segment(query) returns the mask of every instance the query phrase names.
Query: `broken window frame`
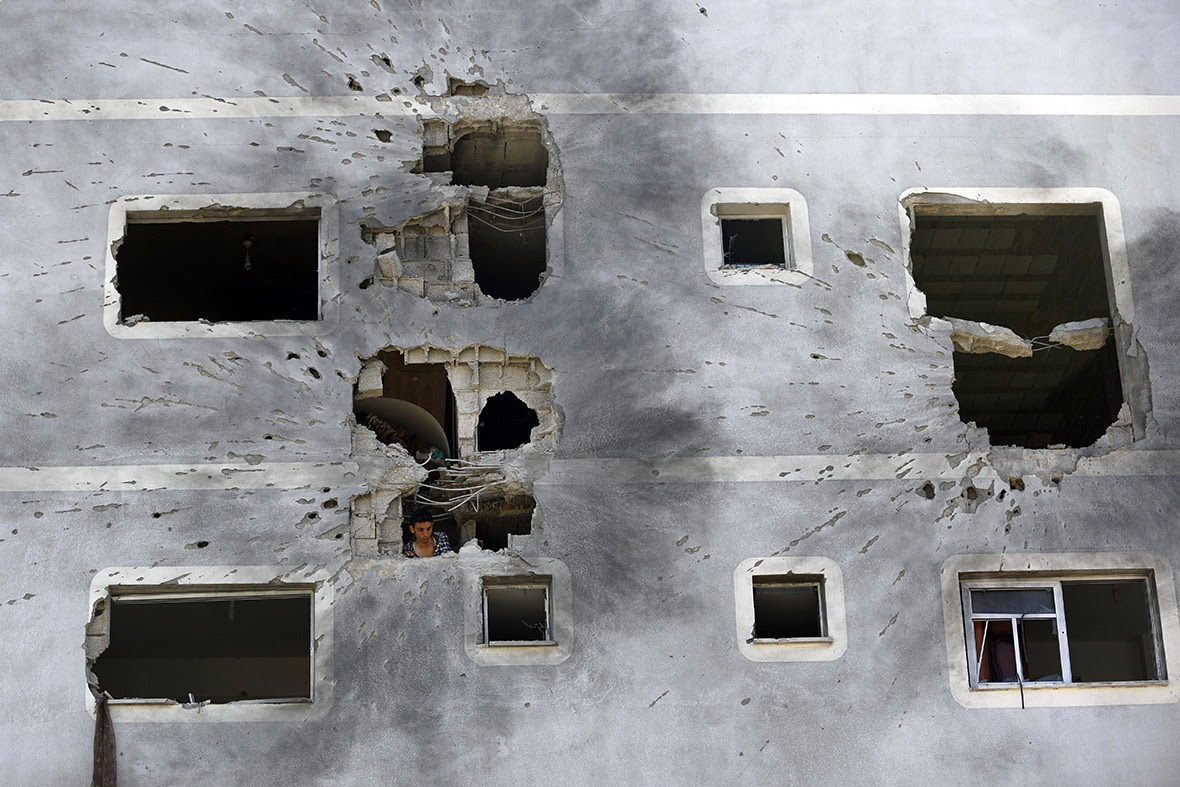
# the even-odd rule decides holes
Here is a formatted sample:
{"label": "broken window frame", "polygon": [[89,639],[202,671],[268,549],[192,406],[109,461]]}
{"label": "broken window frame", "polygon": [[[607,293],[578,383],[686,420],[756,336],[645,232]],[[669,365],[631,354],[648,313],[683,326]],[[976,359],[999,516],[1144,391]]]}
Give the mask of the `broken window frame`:
{"label": "broken window frame", "polygon": [[[108,216],[103,316],[104,327],[114,338],[141,339],[206,338],[310,335],[331,331],[338,319],[339,282],[338,277],[339,219],[336,202],[331,196],[312,192],[274,192],[207,195],[132,195],[120,197],[111,206]],[[171,223],[237,220],[318,219],[317,320],[175,321],[142,321],[132,324],[124,321],[132,315],[122,314],[122,298],[117,286],[118,267],[115,252],[125,235],[128,223]]]}
{"label": "broken window frame", "polygon": [[[791,557],[776,556],[744,559],[734,570],[734,586],[736,634],[739,651],[749,660],[760,662],[810,661],[830,661],[842,657],[847,649],[848,639],[842,571],[836,562],[826,557]],[[755,638],[754,583],[769,582],[776,584],[818,585],[822,637]]]}
{"label": "broken window frame", "polygon": [[[952,695],[962,707],[973,708],[1055,707],[1171,703],[1180,701],[1180,615],[1171,565],[1158,554],[1144,553],[1022,553],[1017,559],[1011,554],[954,555],[944,562],[940,572],[949,682]],[[1061,587],[1072,584],[1145,581],[1152,640],[1156,680],[1078,682],[1046,681],[979,682],[977,678],[976,645],[968,595],[971,589],[1056,589],[1054,614],[1060,642],[1065,640],[1068,659],[1068,631],[1063,622],[1068,611],[1062,602]],[[1063,672],[1070,662],[1062,661]]]}
{"label": "broken window frame", "polygon": [[[970,683],[974,690],[989,690],[997,687],[1011,688],[1012,681],[980,681],[980,659],[983,643],[976,641],[974,623],[979,622],[1009,621],[1012,627],[1017,683],[1024,686],[1063,685],[1093,686],[1100,683],[1122,685],[1166,683],[1164,658],[1152,576],[1134,573],[1099,573],[1076,578],[1029,580],[995,579],[968,579],[961,582]],[[1063,585],[1106,582],[1144,583],[1152,648],[1152,664],[1157,677],[1131,681],[1075,682],[1073,678],[1065,604],[1063,596]],[[1059,650],[1061,680],[1030,680],[1024,673],[1025,663],[1023,624],[1024,620],[1052,620],[1055,624]],[[1047,590],[1053,594],[1054,612],[1028,612],[1020,614],[974,612],[971,592],[997,590]]]}
{"label": "broken window frame", "polygon": [[[537,666],[553,666],[563,663],[572,655],[575,642],[572,581],[569,569],[564,562],[556,558],[530,557],[527,562],[510,554],[485,552],[460,561],[457,566],[463,577],[464,609],[463,638],[465,652],[472,662],[484,666],[502,667]],[[525,585],[541,583],[548,585],[549,640],[540,646],[526,642],[511,642],[507,645],[489,645],[486,640],[484,598],[485,578],[495,582]]]}
{"label": "broken window frame", "polygon": [[[802,194],[790,188],[714,188],[705,193],[701,203],[704,267],[709,278],[718,285],[749,285],[800,284],[812,275],[813,265],[807,204]],[[782,221],[784,264],[727,264],[721,225],[722,219],[757,220],[776,220]]]}
{"label": "broken window frame", "polygon": [[[222,703],[198,703],[190,706],[165,698],[155,698],[109,701],[113,721],[161,723],[196,722],[288,721],[303,722],[324,718],[334,702],[333,639],[334,595],[333,579],[326,570],[306,570],[275,566],[214,566],[134,567],[107,568],[97,571],[91,582],[89,594],[90,621],[87,626],[87,640],[92,638],[91,626],[109,614],[114,599],[143,599],[162,596],[169,600],[181,600],[186,596],[205,598],[231,596],[239,598],[288,593],[311,596],[311,664],[310,699],[287,701],[248,699]],[[85,693],[86,709],[93,719],[97,711],[88,658]],[[99,623],[104,633],[99,635],[109,637],[109,616]]]}
{"label": "broken window frame", "polygon": [[[996,215],[1090,213],[1097,216],[1112,330],[1124,403],[1131,413],[1130,440],[1137,441],[1145,437],[1147,413],[1152,409],[1146,360],[1133,335],[1135,312],[1131,289],[1131,277],[1120,205],[1116,196],[1105,188],[979,188],[961,187],[927,188],[909,188],[898,197],[898,207],[902,234],[901,249],[906,281],[908,311],[914,321],[929,321],[932,328],[950,333],[952,328],[949,320],[928,315],[926,295],[917,285],[913,275],[912,242],[914,211],[950,215]],[[1032,449],[1015,446],[1019,451],[1052,451],[1061,449]]]}
{"label": "broken window frame", "polygon": [[[486,646],[498,648],[509,647],[552,647],[558,644],[553,631],[552,586],[552,576],[532,575],[528,577],[510,576],[484,576],[482,581],[483,619],[483,642]],[[543,639],[538,640],[494,640],[490,638],[490,608],[489,591],[504,590],[542,590],[544,594],[545,627]]]}

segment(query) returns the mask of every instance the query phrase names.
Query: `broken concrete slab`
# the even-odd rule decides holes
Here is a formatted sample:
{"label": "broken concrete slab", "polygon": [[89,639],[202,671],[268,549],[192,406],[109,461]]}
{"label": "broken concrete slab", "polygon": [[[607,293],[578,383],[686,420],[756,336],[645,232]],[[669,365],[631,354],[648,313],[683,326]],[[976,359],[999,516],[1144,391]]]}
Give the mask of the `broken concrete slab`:
{"label": "broken concrete slab", "polygon": [[1020,336],[1010,329],[985,323],[953,318],[948,318],[953,328],[951,336],[956,351],[968,353],[997,353],[1011,358],[1032,357],[1032,343]]}
{"label": "broken concrete slab", "polygon": [[1055,326],[1049,336],[1050,342],[1067,346],[1079,351],[1099,349],[1105,345],[1111,333],[1109,320],[1105,318],[1094,318],[1088,320],[1064,323]]}

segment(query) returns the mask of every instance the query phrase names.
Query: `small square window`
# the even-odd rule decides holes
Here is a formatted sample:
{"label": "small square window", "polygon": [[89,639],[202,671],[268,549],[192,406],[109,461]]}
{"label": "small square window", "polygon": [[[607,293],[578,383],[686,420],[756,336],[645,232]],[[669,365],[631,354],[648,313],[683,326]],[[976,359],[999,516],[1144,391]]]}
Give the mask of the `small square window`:
{"label": "small square window", "polygon": [[549,577],[532,577],[527,582],[517,577],[484,577],[484,641],[489,647],[554,645],[551,623],[550,582]]}
{"label": "small square window", "polygon": [[754,661],[821,661],[837,659],[844,653],[847,643],[842,577],[839,567],[832,560],[822,557],[771,557],[745,559],[736,570],[734,576],[738,645],[743,655]]}
{"label": "small square window", "polygon": [[477,664],[502,667],[556,665],[566,661],[572,653],[574,641],[571,580],[569,570],[562,561],[550,558],[530,558],[527,564],[514,556],[476,550],[471,555],[461,551],[458,565],[464,576],[464,648],[469,658]]}
{"label": "small square window", "polygon": [[788,575],[766,575],[753,577],[754,641],[774,641],[824,637],[825,625],[822,600],[822,577],[792,577]]}
{"label": "small square window", "polygon": [[718,285],[798,283],[812,273],[812,263],[806,202],[800,193],[791,189],[754,189],[724,188],[707,191],[702,201],[703,250],[707,275]]}
{"label": "small square window", "polygon": [[1024,554],[1019,559],[1020,569],[1011,569],[1012,555],[961,555],[943,563],[942,580],[951,690],[958,702],[966,707],[1031,707],[1176,702],[1180,697],[1180,687],[1168,677],[1176,672],[1175,656],[1180,640],[1175,592],[1170,568],[1164,560],[1148,553],[1088,554]]}

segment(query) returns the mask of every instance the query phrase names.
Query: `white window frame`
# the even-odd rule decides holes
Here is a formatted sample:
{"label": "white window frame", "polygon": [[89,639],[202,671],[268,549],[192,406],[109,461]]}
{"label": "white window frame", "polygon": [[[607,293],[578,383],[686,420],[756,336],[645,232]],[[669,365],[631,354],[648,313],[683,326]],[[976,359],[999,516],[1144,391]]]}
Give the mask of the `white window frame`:
{"label": "white window frame", "polygon": [[[848,639],[842,573],[836,562],[824,557],[768,557],[750,558],[739,563],[734,573],[734,590],[738,649],[748,660],[761,662],[790,661],[826,661],[838,659],[846,652]],[[757,639],[753,637],[755,621],[753,591],[755,577],[773,577],[785,584],[818,585],[822,636],[775,639]],[[798,576],[798,583],[791,579]]]}
{"label": "white window frame", "polygon": [[[802,193],[790,188],[714,188],[705,193],[701,203],[704,267],[709,278],[718,285],[745,285],[800,284],[812,275],[813,265],[807,205]],[[730,219],[778,219],[782,222],[785,265],[726,266],[721,229],[721,218]]]}
{"label": "white window frame", "polygon": [[[192,567],[120,567],[103,569],[96,574],[90,586],[89,609],[93,612],[101,602],[109,612],[114,605],[136,601],[171,601],[187,599],[252,598],[298,595],[312,597],[311,644],[312,648],[310,694],[308,698],[281,698],[202,704],[190,708],[167,698],[123,699],[107,701],[114,722],[204,722],[305,721],[322,718],[332,705],[334,681],[331,666],[334,593],[330,575],[325,570],[311,571],[262,566]],[[96,699],[88,684],[84,687],[87,711],[95,717]]]}
{"label": "white window frame", "polygon": [[[488,666],[539,666],[561,664],[572,655],[574,640],[572,620],[572,589],[569,569],[561,560],[550,558],[530,558],[528,562],[504,553],[467,553],[460,551],[458,564],[464,575],[465,610],[464,615],[464,647],[469,659],[478,664]],[[485,579],[496,585],[508,587],[526,587],[547,586],[549,641],[487,641]]]}
{"label": "white window frame", "polygon": [[[506,577],[484,576],[483,581],[483,642],[490,647],[547,647],[557,644],[553,637],[552,616],[551,577],[547,576],[521,580],[514,577]],[[530,590],[542,590],[544,594],[545,636],[540,640],[517,641],[513,640],[491,640],[489,631],[490,611],[489,591],[497,589]]]}
{"label": "white window frame", "polygon": [[[1166,559],[1152,553],[1060,553],[1012,555],[955,555],[943,563],[941,578],[949,678],[952,694],[963,707],[1046,707],[1168,703],[1180,700],[1180,656],[1180,623],[1172,570]],[[1148,597],[1154,617],[1151,622],[1157,675],[1165,677],[1150,680],[1094,683],[1073,683],[1061,583],[1146,580]],[[1023,679],[1018,636],[1014,636],[1018,672],[1022,679],[1014,683],[979,682],[973,620],[978,619],[1019,619],[1008,614],[973,614],[969,591],[983,589],[1053,589],[1055,613],[1035,616],[1057,621],[1063,680],[1029,682]]]}
{"label": "white window frame", "polygon": [[[326,333],[334,327],[338,319],[339,273],[339,216],[335,199],[328,195],[310,192],[277,192],[204,195],[134,195],[121,197],[111,205],[108,218],[103,314],[104,328],[115,338],[138,339],[207,338],[308,335]],[[129,325],[123,322],[121,295],[117,288],[117,262],[113,251],[126,235],[129,214],[157,214],[143,220],[160,223],[169,221],[169,211],[182,212],[173,222],[187,221],[183,212],[195,211],[257,212],[260,218],[294,208],[319,210],[318,271],[318,320],[271,320],[219,322],[185,321],[144,321]]]}

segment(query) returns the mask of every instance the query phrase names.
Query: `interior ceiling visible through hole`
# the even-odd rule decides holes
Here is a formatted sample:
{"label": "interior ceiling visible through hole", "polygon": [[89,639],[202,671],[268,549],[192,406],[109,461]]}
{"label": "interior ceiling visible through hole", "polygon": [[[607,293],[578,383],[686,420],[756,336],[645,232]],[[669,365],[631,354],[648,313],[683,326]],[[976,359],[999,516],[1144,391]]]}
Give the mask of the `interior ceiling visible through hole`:
{"label": "interior ceiling visible through hole", "polygon": [[[914,281],[927,297],[927,313],[1008,327],[1027,339],[1045,339],[1057,324],[1111,316],[1098,215],[923,215],[920,209],[915,214],[911,246]],[[955,377],[954,390],[961,419],[987,429],[992,444],[1040,448],[1055,445],[1082,447],[1094,443],[1116,419],[1123,397],[1113,340],[1100,350],[1079,352],[1068,348],[1038,346],[1031,358],[1009,358],[995,354],[954,353]]]}
{"label": "interior ceiling visible through hole", "polygon": [[477,445],[479,451],[490,451],[516,448],[530,441],[532,429],[539,425],[539,419],[536,412],[523,403],[516,395],[509,391],[504,391],[489,398],[480,414],[477,429]]}
{"label": "interior ceiling visible through hole", "polygon": [[532,519],[536,504],[531,497],[516,496],[511,499],[501,498],[497,500],[480,501],[478,508],[473,514],[476,524],[476,537],[479,541],[481,548],[491,551],[499,551],[507,548],[509,535],[523,535],[531,533]]}
{"label": "interior ceiling visible through hole", "polygon": [[476,283],[482,293],[490,297],[508,300],[522,300],[536,292],[546,269],[546,228],[543,201],[541,197],[523,200],[513,200],[496,195],[485,203],[469,202],[467,207],[470,255]]}
{"label": "interior ceiling visible through hole", "polygon": [[[357,399],[354,403],[354,411],[360,424],[372,429],[385,444],[397,443],[413,455],[436,447],[447,457],[453,457],[457,449],[457,421],[455,400],[445,366],[441,364],[406,364],[401,351],[387,351],[380,355],[386,368],[382,381],[382,396]],[[374,422],[369,416],[375,417],[380,422]]]}
{"label": "interior ceiling visible through hole", "polygon": [[311,594],[270,598],[219,598],[207,600],[163,601],[116,601],[110,608],[109,646],[96,660],[92,668],[101,689],[118,699],[165,698],[188,703],[190,693],[196,701],[226,702],[243,699],[311,698]]}
{"label": "interior ceiling visible through hole", "polygon": [[152,321],[207,321],[312,320],[319,319],[319,263],[318,220],[313,218],[245,221],[155,222],[138,223],[131,218],[117,253],[117,279],[123,319],[142,314]]}
{"label": "interior ceiling visible through hole", "polygon": [[484,186],[494,189],[512,186],[545,186],[548,164],[548,154],[539,131],[504,131],[497,133],[475,131],[463,135],[455,141],[451,155],[452,184]]}

